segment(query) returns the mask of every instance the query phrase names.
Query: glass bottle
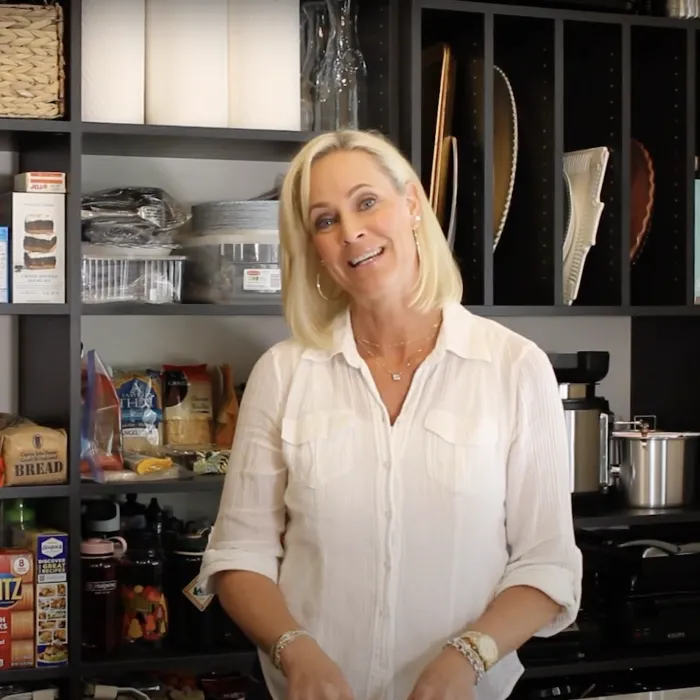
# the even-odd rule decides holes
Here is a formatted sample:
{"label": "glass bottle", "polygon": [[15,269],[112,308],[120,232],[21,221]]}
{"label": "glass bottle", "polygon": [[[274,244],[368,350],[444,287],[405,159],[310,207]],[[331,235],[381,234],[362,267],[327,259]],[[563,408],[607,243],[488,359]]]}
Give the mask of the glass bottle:
{"label": "glass bottle", "polygon": [[128,553],[120,562],[119,578],[122,609],[122,636],[126,643],[146,649],[159,649],[167,635],[169,625],[168,606],[166,599],[164,570],[165,560],[156,534],[146,530],[128,532],[127,541],[129,548]]}
{"label": "glass bottle", "polygon": [[209,535],[208,530],[185,533],[177,537],[174,550],[169,557],[166,568],[167,595],[171,620],[169,631],[170,646],[180,651],[210,652],[218,646],[216,632],[222,616],[220,611],[214,604],[215,596],[204,591],[199,585],[198,578]]}
{"label": "glass bottle", "polygon": [[367,87],[367,67],[359,46],[357,34],[357,3],[353,0],[326,0],[328,16],[328,38],[325,52],[317,77],[316,128],[323,131],[347,128],[361,128],[365,121],[363,112],[365,108]]}
{"label": "glass bottle", "polygon": [[89,659],[107,656],[115,651],[119,643],[119,625],[120,601],[118,587],[118,558],[126,551],[126,542],[121,538],[115,537],[108,539],[91,538],[81,542],[82,586],[82,646],[84,658]]}
{"label": "glass bottle", "polygon": [[301,129],[312,131],[315,127],[316,77],[324,54],[327,40],[327,25],[325,0],[315,0],[305,3],[302,7],[305,30],[305,50],[302,62],[301,77]]}

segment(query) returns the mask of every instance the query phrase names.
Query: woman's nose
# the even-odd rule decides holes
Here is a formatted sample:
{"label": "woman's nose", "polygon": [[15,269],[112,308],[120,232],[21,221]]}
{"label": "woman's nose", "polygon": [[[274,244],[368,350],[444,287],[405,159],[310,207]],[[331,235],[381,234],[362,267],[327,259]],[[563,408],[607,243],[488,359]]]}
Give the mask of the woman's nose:
{"label": "woman's nose", "polygon": [[348,215],[341,218],[341,229],[343,240],[344,242],[349,243],[355,242],[356,240],[364,235],[364,229],[359,217]]}

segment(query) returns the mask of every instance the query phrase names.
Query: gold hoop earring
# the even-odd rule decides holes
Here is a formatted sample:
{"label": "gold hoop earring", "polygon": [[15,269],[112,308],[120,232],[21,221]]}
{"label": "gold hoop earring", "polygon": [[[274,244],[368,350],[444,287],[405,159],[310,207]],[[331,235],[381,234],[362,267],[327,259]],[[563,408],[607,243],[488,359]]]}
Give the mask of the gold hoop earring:
{"label": "gold hoop earring", "polygon": [[337,297],[331,298],[327,297],[323,291],[321,286],[320,273],[317,273],[316,282],[316,288],[319,295],[324,301],[331,302],[337,301],[341,297],[340,293]]}
{"label": "gold hoop earring", "polygon": [[421,260],[421,252],[420,245],[417,233],[417,229],[413,229],[413,235],[419,264],[420,266]]}
{"label": "gold hoop earring", "polygon": [[330,301],[330,299],[326,296],[322,290],[321,286],[320,277],[320,273],[317,273],[316,284],[316,288],[319,295],[324,301]]}

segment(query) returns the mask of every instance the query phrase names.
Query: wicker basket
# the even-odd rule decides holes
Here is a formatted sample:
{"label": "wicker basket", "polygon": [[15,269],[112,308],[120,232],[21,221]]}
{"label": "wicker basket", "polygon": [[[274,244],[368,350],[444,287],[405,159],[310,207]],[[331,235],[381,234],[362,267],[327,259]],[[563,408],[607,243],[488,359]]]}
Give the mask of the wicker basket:
{"label": "wicker basket", "polygon": [[57,4],[31,5],[0,5],[0,117],[49,119],[62,117],[65,110],[63,33],[64,27],[62,7]]}

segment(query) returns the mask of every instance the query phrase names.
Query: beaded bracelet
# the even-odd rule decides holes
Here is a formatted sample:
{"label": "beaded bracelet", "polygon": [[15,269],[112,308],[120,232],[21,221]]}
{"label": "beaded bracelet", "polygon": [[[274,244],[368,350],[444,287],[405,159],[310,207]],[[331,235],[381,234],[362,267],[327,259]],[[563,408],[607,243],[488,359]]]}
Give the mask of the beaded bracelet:
{"label": "beaded bracelet", "polygon": [[459,636],[448,641],[444,647],[452,647],[461,653],[472,667],[475,674],[475,686],[481,681],[485,673],[485,665],[481,657],[469,642]]}
{"label": "beaded bracelet", "polygon": [[270,651],[269,655],[275,668],[283,672],[281,664],[281,654],[286,646],[300,636],[309,636],[305,630],[291,630],[281,635],[272,647]]}

